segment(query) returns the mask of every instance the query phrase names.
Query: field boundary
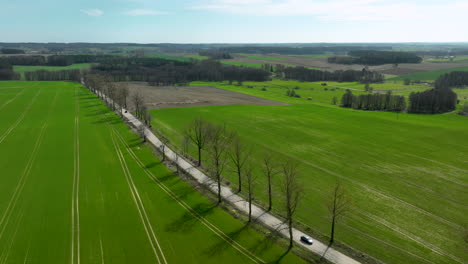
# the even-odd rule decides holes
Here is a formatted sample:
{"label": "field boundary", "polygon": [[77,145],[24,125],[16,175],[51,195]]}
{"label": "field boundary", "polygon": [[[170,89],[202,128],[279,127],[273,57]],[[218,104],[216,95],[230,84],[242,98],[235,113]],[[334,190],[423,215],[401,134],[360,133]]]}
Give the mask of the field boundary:
{"label": "field boundary", "polygon": [[154,182],[169,196],[188,212],[195,218],[198,220],[210,230],[227,242],[238,251],[243,254],[256,263],[267,263],[261,259],[227,235],[221,230],[209,221],[204,217],[199,214],[192,208],[182,200],[173,192],[166,186],[147,168],[124,140],[120,134],[114,129],[116,135],[120,142],[126,146],[127,151],[133,159],[143,170],[148,177]]}
{"label": "field boundary", "polygon": [[[165,257],[164,253],[156,236],[150,221],[143,203],[141,199],[137,188],[134,183],[129,169],[125,160],[125,158],[117,143],[115,139],[115,131],[111,131],[111,135],[112,141],[121,165],[123,171],[129,188],[130,190],[141,220],[147,235],[156,258],[159,264],[163,263],[167,264],[168,263]],[[158,248],[156,250],[155,244]]]}
{"label": "field boundary", "polygon": [[[152,131],[145,127],[145,132],[147,136],[147,140],[155,147],[162,152],[164,150],[163,154],[171,161],[175,163],[183,170],[201,185],[205,186],[211,191],[217,193],[218,190],[215,182],[193,165],[188,162],[172,150],[166,145],[166,146],[154,135]],[[353,264],[361,263],[321,242],[316,240],[312,246],[305,246],[300,241],[300,237],[306,233],[294,228],[293,229],[293,233],[294,241],[305,249],[323,257],[332,263],[343,264]],[[258,223],[260,223],[270,229],[276,231],[284,237],[289,239],[288,226],[280,219],[272,215],[258,206],[256,205],[252,205],[252,215]],[[232,204],[235,208],[244,213],[248,213],[248,202],[243,198],[232,192],[232,191],[229,187],[223,186],[221,188],[221,194],[224,200]],[[124,118],[128,120],[129,123],[136,127],[143,125],[140,121],[123,108],[122,113]]]}

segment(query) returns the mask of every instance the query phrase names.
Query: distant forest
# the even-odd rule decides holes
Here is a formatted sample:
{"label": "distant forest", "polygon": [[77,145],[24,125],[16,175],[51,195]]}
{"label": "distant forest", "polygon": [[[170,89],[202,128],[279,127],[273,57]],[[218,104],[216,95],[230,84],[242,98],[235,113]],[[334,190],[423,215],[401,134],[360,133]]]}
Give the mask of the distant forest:
{"label": "distant forest", "polygon": [[13,69],[12,65],[11,65],[4,60],[3,61],[0,57],[0,80],[18,80],[20,79],[20,75],[14,72]]}
{"label": "distant forest", "polygon": [[349,56],[339,56],[329,57],[328,60],[329,63],[344,64],[349,64],[372,65],[392,64],[409,63],[418,63],[422,62],[422,58],[414,54],[405,52],[386,51],[368,50],[353,50],[348,53]]}
{"label": "distant forest", "polygon": [[384,75],[380,73],[371,71],[364,69],[360,71],[350,70],[338,70],[333,72],[310,69],[303,67],[285,67],[284,69],[278,70],[284,74],[284,79],[290,80],[309,81],[307,82],[326,81],[349,82],[374,83],[379,83],[384,81]]}
{"label": "distant forest", "polygon": [[[219,49],[225,52],[232,53],[248,53],[269,54],[273,53],[287,55],[302,55],[313,54],[340,53],[344,54],[351,51],[358,50],[366,50],[370,48],[367,46],[333,46],[311,47],[288,47],[280,46],[276,47],[262,46],[241,46],[237,47],[230,47]],[[382,50],[391,49],[391,47],[382,46],[380,47],[373,47],[373,49],[377,49]]]}
{"label": "distant forest", "polygon": [[392,91],[389,91],[385,94],[380,94],[376,93],[372,94],[353,95],[350,90],[346,90],[346,93],[342,97],[342,106],[344,107],[364,110],[383,111],[391,111],[400,112],[406,110],[406,100],[404,96],[392,95]]}

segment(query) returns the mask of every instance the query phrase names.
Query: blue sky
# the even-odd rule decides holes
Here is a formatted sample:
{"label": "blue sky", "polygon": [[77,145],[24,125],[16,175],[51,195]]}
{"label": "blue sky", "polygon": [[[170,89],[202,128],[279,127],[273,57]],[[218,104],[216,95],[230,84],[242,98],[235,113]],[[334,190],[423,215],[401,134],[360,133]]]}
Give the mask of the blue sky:
{"label": "blue sky", "polygon": [[310,42],[445,42],[468,41],[468,0],[463,0],[315,0],[178,0],[83,0],[79,1],[55,0],[16,0],[12,1],[2,0],[0,12],[0,42],[87,42],[186,43],[277,43]]}

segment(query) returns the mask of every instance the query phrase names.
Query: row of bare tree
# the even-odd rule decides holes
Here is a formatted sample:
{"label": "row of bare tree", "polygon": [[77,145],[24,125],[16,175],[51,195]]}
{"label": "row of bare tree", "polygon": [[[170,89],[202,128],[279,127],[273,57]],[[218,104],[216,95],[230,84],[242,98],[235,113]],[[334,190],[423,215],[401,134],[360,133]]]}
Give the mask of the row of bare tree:
{"label": "row of bare tree", "polygon": [[88,74],[84,76],[84,82],[91,91],[99,96],[102,100],[108,104],[109,108],[113,111],[118,111],[121,116],[123,109],[128,109],[128,104],[132,103],[134,111],[136,117],[143,121],[147,126],[151,126],[152,117],[145,104],[144,97],[140,92],[134,92],[130,95],[129,89],[127,83],[115,83],[110,76],[94,74]]}
{"label": "row of bare tree", "polygon": [[[196,118],[187,126],[183,143],[183,155],[187,155],[189,142],[196,146],[198,155],[197,160],[198,166],[202,166],[202,156],[206,151],[208,164],[206,168],[210,177],[216,182],[218,204],[222,203],[222,189],[223,173],[230,160],[233,172],[237,174],[238,186],[237,190],[240,194],[245,186],[246,197],[249,205],[248,222],[252,222],[252,205],[254,201],[258,174],[256,173],[257,167],[261,167],[262,174],[266,177],[268,198],[268,212],[273,208],[273,179],[281,174],[282,178],[280,182],[283,203],[281,210],[285,213],[284,218],[289,230],[289,249],[293,248],[293,227],[296,211],[304,193],[298,178],[298,164],[291,160],[287,160],[281,163],[270,153],[265,154],[261,166],[257,166],[251,159],[253,148],[244,143],[236,133],[228,131],[225,125],[213,124],[202,118]],[[145,107],[144,98],[141,93],[135,92],[130,97],[127,85],[117,85],[104,75],[87,74],[84,78],[87,87],[98,96],[114,111],[119,110],[120,114],[127,106],[127,101],[131,99],[136,117],[143,121],[147,127],[151,127],[151,116]],[[328,206],[331,219],[331,229],[330,244],[333,244],[336,223],[348,209],[348,200],[341,185],[337,184],[334,188]],[[137,130],[141,138],[146,141],[145,126],[139,126]],[[165,158],[164,149],[169,140],[163,137],[163,162]]]}
{"label": "row of bare tree", "polygon": [[[245,194],[249,205],[248,222],[252,222],[252,204],[255,198],[255,192],[257,185],[257,178],[259,174],[263,174],[267,183],[266,190],[268,194],[268,212],[273,208],[273,182],[275,177],[281,177],[280,184],[281,188],[282,204],[281,209],[284,213],[285,221],[288,227],[289,235],[289,247],[293,248],[293,224],[298,206],[304,194],[299,178],[298,164],[292,160],[288,160],[281,162],[270,153],[266,153],[263,158],[261,166],[257,166],[252,159],[253,148],[243,142],[235,132],[229,132],[224,125],[213,124],[201,118],[195,118],[188,126],[185,132],[185,137],[183,147],[183,152],[187,154],[187,143],[190,142],[196,147],[198,166],[202,166],[202,161],[207,161],[206,168],[210,177],[217,183],[217,194],[218,204],[222,202],[221,187],[225,168],[229,166],[237,176],[237,190],[240,194],[245,186]],[[337,183],[331,193],[328,206],[331,220],[331,227],[330,244],[334,242],[335,227],[336,223],[346,212],[349,204],[342,185]],[[263,173],[256,173],[256,170],[261,170]],[[206,154],[208,158],[201,158]]]}

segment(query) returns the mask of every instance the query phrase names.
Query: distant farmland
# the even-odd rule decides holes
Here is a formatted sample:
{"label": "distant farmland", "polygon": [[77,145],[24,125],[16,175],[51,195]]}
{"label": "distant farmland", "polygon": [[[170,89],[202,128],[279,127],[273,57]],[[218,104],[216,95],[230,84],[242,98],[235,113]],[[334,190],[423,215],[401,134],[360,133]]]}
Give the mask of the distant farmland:
{"label": "distant farmland", "polygon": [[[176,108],[153,110],[155,127],[177,144],[181,142],[186,125],[195,117],[202,117],[212,122],[225,125],[227,129],[237,132],[245,143],[254,147],[255,151],[251,158],[252,164],[261,164],[264,153],[274,153],[279,163],[289,158],[299,162],[305,197],[299,208],[300,223],[309,227],[319,237],[326,239],[330,228],[326,205],[331,187],[338,181],[344,185],[352,199],[353,208],[338,227],[337,240],[386,263],[464,263],[468,256],[464,241],[467,219],[466,215],[468,195],[468,146],[466,142],[468,123],[466,118],[455,114],[433,115],[423,115],[357,111],[330,105],[330,99],[343,93],[343,89],[328,91],[316,84],[274,81],[263,83],[245,82],[243,87],[218,83],[211,85],[224,89],[244,93],[291,104],[287,106],[264,106],[242,105]],[[258,168],[257,200],[266,202],[265,179]],[[275,207],[276,212],[281,211],[277,204],[282,200],[279,192],[281,179],[275,178]],[[285,90],[300,86],[297,91],[303,98],[286,97]],[[236,188],[236,176],[230,171],[226,176],[232,186]],[[204,86],[210,83],[193,83]],[[194,155],[195,147],[191,151]]]}
{"label": "distant farmland", "polygon": [[457,67],[459,68],[454,68],[439,70],[428,72],[419,72],[401,76],[393,78],[388,79],[389,81],[396,80],[402,80],[406,79],[415,80],[422,80],[433,81],[435,80],[442,75],[449,72],[458,71],[468,71],[468,67]]}
{"label": "distant farmland", "polygon": [[224,263],[270,263],[282,258],[285,263],[303,263],[301,259],[291,254],[283,255],[285,250],[219,208],[165,168],[115,114],[110,112],[96,97],[79,84],[68,82],[0,82],[0,233],[0,260],[4,263]]}

